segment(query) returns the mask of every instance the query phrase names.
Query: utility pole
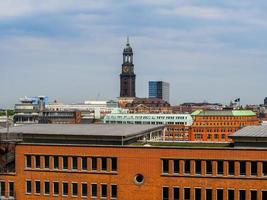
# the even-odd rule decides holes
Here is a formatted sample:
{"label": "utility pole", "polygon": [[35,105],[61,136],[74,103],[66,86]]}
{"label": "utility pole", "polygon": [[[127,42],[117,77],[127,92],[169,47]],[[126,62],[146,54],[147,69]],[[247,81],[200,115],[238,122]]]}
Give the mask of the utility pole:
{"label": "utility pole", "polygon": [[9,133],[9,123],[8,114],[8,110],[6,108],[6,123],[7,133]]}

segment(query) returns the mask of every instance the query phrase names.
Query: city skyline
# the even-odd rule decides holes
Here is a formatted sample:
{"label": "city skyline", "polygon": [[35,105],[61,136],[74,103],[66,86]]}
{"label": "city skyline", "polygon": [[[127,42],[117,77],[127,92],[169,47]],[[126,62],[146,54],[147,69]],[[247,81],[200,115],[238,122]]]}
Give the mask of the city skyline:
{"label": "city skyline", "polygon": [[134,51],[135,72],[137,76],[136,85],[136,97],[147,97],[147,84],[149,80],[162,80],[170,83],[171,97],[171,103],[176,104],[184,102],[203,102],[204,100],[212,102],[227,103],[237,98],[241,98],[241,104],[262,104],[264,99],[267,95],[265,91],[267,68],[267,40],[266,36],[267,26],[266,2],[260,0],[252,2],[248,1],[236,2],[192,1],[194,2],[169,0],[163,1],[153,1],[149,0],[130,2],[108,1],[53,1],[42,2],[30,0],[22,1],[15,0],[0,3],[0,82],[1,88],[0,107],[13,107],[20,97],[26,96],[47,95],[51,101],[55,100],[71,103],[79,102],[90,99],[114,99],[119,96],[119,77],[122,60],[121,55],[128,34]]}

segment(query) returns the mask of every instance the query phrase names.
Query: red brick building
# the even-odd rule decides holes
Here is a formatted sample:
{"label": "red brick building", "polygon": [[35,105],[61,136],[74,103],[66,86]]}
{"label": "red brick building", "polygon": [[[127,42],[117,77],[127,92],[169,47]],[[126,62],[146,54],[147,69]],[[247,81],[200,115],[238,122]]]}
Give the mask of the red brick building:
{"label": "red brick building", "polygon": [[[250,138],[251,146],[244,148],[230,146],[226,147],[219,147],[201,148],[196,146],[182,147],[169,147],[164,144],[140,146],[140,144],[135,144],[136,139],[140,139],[147,136],[151,136],[152,132],[157,133],[161,127],[153,129],[149,127],[140,131],[139,126],[135,125],[137,132],[131,128],[117,126],[117,130],[129,132],[123,136],[127,144],[121,143],[122,139],[117,137],[115,129],[109,125],[99,128],[95,126],[90,130],[78,125],[66,128],[61,124],[61,132],[54,124],[48,128],[36,129],[32,127],[23,130],[19,127],[10,131],[15,134],[20,130],[22,142],[16,144],[16,168],[15,173],[1,174],[0,181],[0,195],[7,197],[12,196],[16,199],[101,199],[154,200],[183,200],[216,199],[220,200],[233,199],[245,200],[249,199],[265,200],[267,196],[267,150],[266,142],[267,134],[260,136],[256,134],[265,130],[250,130],[251,135],[242,133],[235,135],[240,146],[243,136],[245,141]],[[264,138],[258,149],[257,142],[259,137]],[[114,137],[101,131],[115,132]],[[93,142],[92,138],[99,145],[87,144]],[[120,140],[120,145],[115,143]],[[114,144],[110,144],[111,140]]]}

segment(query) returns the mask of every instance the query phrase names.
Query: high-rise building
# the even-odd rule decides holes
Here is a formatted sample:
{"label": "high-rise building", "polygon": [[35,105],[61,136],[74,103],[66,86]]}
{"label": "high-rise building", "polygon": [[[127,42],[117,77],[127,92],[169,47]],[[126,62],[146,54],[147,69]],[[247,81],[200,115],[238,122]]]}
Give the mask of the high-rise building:
{"label": "high-rise building", "polygon": [[134,97],[136,96],[135,89],[135,80],[136,76],[134,72],[133,55],[133,51],[129,43],[129,39],[127,37],[127,41],[126,46],[123,51],[123,58],[122,71],[120,75],[120,97]]}
{"label": "high-rise building", "polygon": [[267,105],[267,96],[264,100],[264,105]]}
{"label": "high-rise building", "polygon": [[169,102],[169,83],[161,81],[149,81],[149,98],[159,98],[168,102]]}

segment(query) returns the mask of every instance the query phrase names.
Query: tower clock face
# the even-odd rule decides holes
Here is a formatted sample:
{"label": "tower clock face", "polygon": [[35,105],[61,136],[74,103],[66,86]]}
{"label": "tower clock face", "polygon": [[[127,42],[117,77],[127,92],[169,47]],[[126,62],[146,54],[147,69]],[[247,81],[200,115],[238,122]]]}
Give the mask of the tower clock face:
{"label": "tower clock face", "polygon": [[129,67],[128,66],[124,66],[123,68],[123,72],[127,73],[128,71],[129,73]]}

